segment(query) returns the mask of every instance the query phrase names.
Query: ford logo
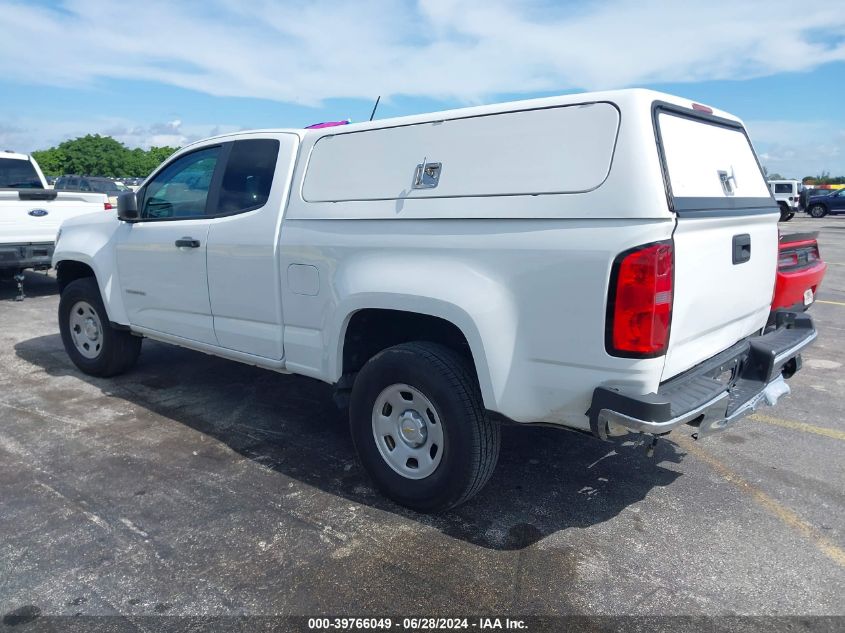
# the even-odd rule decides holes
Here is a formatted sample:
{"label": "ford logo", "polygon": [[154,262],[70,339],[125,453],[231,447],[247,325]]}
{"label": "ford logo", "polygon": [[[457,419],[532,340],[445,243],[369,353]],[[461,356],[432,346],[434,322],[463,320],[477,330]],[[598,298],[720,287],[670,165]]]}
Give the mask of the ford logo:
{"label": "ford logo", "polygon": [[28,212],[29,216],[38,217],[43,217],[47,215],[48,215],[48,211],[44,209],[33,209]]}

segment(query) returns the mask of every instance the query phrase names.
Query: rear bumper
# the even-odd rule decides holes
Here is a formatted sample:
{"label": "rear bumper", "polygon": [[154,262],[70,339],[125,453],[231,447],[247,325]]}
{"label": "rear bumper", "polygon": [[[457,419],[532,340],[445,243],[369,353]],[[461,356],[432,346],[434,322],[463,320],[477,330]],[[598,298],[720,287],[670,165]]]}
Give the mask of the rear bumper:
{"label": "rear bumper", "polygon": [[798,304],[803,304],[804,291],[812,288],[814,297],[817,289],[825,274],[827,266],[823,261],[818,264],[804,269],[792,271],[778,271],[776,278],[776,283],[772,309],[788,308]]}
{"label": "rear bumper", "polygon": [[43,243],[22,243],[0,244],[0,269],[50,268],[52,257],[55,245],[52,241]]}
{"label": "rear bumper", "polygon": [[690,370],[660,385],[656,394],[641,395],[626,393],[625,389],[610,386],[595,388],[589,414],[592,433],[601,439],[620,434],[620,429],[655,434],[666,433],[682,425],[693,425],[701,435],[724,429],[764,404],[771,406],[790,391],[784,379],[795,373],[801,366],[800,352],[816,339],[816,330],[809,315],[783,312],[778,315],[777,328],[769,333],[748,338]]}

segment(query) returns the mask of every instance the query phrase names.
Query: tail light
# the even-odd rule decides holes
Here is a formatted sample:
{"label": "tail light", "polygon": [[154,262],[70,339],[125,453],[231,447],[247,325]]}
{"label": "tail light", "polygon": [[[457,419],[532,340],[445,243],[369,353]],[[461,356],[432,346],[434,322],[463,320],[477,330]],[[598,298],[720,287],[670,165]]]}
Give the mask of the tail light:
{"label": "tail light", "polygon": [[608,353],[615,356],[634,358],[648,358],[660,356],[667,352],[672,314],[674,258],[672,241],[663,241],[637,247],[620,254],[614,262],[611,274],[608,300],[605,344]]}
{"label": "tail light", "polygon": [[780,245],[778,256],[778,270],[781,272],[789,272],[795,269],[816,265],[821,259],[817,243],[814,239],[797,242],[792,242]]}
{"label": "tail light", "polygon": [[110,202],[106,201],[104,204],[104,210],[112,210],[114,207]]}
{"label": "tail light", "polygon": [[778,260],[778,268],[781,269],[797,266],[799,262],[798,254],[794,251],[780,252]]}

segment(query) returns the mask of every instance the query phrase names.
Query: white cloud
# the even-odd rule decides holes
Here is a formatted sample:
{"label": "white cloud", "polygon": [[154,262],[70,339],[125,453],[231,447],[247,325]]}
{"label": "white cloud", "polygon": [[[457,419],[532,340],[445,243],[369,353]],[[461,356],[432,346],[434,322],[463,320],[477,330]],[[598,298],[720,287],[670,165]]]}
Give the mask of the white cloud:
{"label": "white cloud", "polygon": [[845,126],[842,122],[816,121],[809,122],[752,120],[745,123],[761,162],[772,173],[778,173],[789,178],[801,179],[806,176],[817,175],[824,171],[829,171],[834,175],[845,174],[845,155],[842,150],[845,145]]}
{"label": "white cloud", "polygon": [[[147,0],[144,4],[103,0],[68,0],[55,9],[15,0],[0,0],[0,75],[9,80],[57,86],[78,86],[116,79],[138,79],[177,86],[220,96],[256,97],[314,106],[326,99],[402,95],[456,100],[467,103],[488,101],[500,94],[607,88],[656,83],[748,78],[810,69],[826,63],[845,60],[845,12],[835,3],[806,4],[788,0],[757,1],[715,0],[705,1],[612,0],[577,3],[554,0],[359,0],[353,3],[339,0],[257,0],[247,3],[237,0]],[[130,146],[178,145],[222,131],[211,125],[173,120],[147,126],[116,119],[34,121],[23,116],[0,123],[0,148],[36,149],[89,132],[109,133]],[[773,171],[799,176],[814,170],[845,171],[845,133],[840,123],[818,122],[751,121],[749,130],[764,163]]]}
{"label": "white cloud", "polygon": [[223,126],[214,124],[186,123],[178,119],[146,125],[140,125],[128,120],[116,118],[96,118],[80,120],[44,119],[34,119],[23,117],[0,125],[0,149],[12,149],[16,151],[28,152],[53,146],[63,141],[88,134],[98,134],[112,137],[131,148],[138,147],[148,149],[152,146],[162,146],[179,147],[194,141],[216,135],[241,130],[236,126]]}
{"label": "white cloud", "polygon": [[257,97],[313,105],[329,97],[372,98],[375,94],[438,97],[474,102],[502,93],[617,87],[646,83],[750,78],[785,71],[806,70],[824,63],[845,60],[845,13],[833,3],[806,4],[792,1],[748,2],[721,0],[670,3],[653,0],[612,0],[605,2],[575,3],[499,0],[340,1],[198,0],[177,3],[151,0],[137,6],[105,0],[67,0],[60,10],[0,0],[0,71],[6,79],[68,86],[110,78],[133,78],[162,82],[215,95]]}

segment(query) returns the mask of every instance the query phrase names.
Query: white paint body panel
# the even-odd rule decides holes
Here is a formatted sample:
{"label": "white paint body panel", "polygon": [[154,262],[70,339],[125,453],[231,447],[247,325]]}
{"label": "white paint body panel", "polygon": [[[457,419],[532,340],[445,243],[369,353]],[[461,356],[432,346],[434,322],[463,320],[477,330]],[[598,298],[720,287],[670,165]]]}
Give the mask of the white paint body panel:
{"label": "white paint body panel", "polygon": [[[302,193],[308,202],[529,194],[568,193],[593,190],[604,181],[610,168],[619,122],[619,111],[610,103],[591,103],[406,125],[376,130],[323,136],[312,148]],[[431,163],[442,163],[438,187],[429,189],[412,189],[415,169],[425,159]],[[537,135],[537,129],[547,130],[545,135]]]}
{"label": "white paint body panel", "polygon": [[[260,209],[237,215],[209,220],[207,261],[208,265],[208,286],[213,324],[218,344],[225,348],[278,361],[283,356],[282,275],[278,263],[282,214],[278,211],[284,208],[289,195],[289,186],[298,144],[298,137],[294,134],[260,134],[259,138],[273,138],[281,142],[272,186],[267,204]],[[248,134],[241,134],[238,139],[253,138]]]}
{"label": "white paint body panel", "polygon": [[128,227],[113,214],[102,213],[72,218],[62,223],[62,234],[56,245],[53,258],[54,267],[63,261],[78,262],[89,266],[94,272],[110,321],[124,325],[130,323],[124,304],[123,293],[120,283],[116,261],[117,251],[116,245],[118,232]]}
{"label": "white paint body panel", "polygon": [[[156,222],[122,223],[117,232],[116,249],[116,261],[129,323],[147,329],[209,344],[217,344],[210,305],[207,275],[207,243],[209,228],[209,220],[187,220]],[[200,241],[200,248],[176,248],[175,241],[183,238],[191,238]]]}
{"label": "white paint body panel", "polygon": [[657,388],[664,359],[617,359],[604,353],[604,312],[611,261],[617,253],[642,242],[670,238],[674,224],[671,219],[627,222],[575,220],[513,220],[505,226],[496,220],[408,220],[399,234],[394,222],[352,220],[286,221],[282,239],[282,265],[300,261],[318,267],[322,291],[312,298],[284,292],[286,365],[290,371],[333,381],[341,376],[342,340],[349,317],[358,310],[373,307],[417,312],[446,319],[460,328],[470,344],[486,406],[519,421],[564,422],[577,428],[588,428],[584,414],[595,386],[609,380],[647,391]]}
{"label": "white paint body panel", "polygon": [[[777,267],[778,241],[777,215],[708,218],[680,218],[674,234],[675,252],[675,285],[670,343],[663,375],[665,380],[686,370],[714,355],[713,350],[722,350],[764,327],[770,311]],[[732,264],[732,237],[738,234],[749,234],[752,246],[751,261],[736,265]]]}
{"label": "white paint body panel", "polygon": [[[158,330],[136,322],[125,289],[115,288],[113,267],[114,236],[125,227],[73,225],[55,258],[92,262],[112,319],[148,336],[276,370],[298,373],[332,383],[341,379],[346,326],[357,311],[375,307],[437,316],[459,327],[469,344],[486,407],[519,422],[549,422],[586,430],[592,390],[601,385],[627,386],[641,393],[655,392],[664,377],[711,356],[762,327],[767,309],[758,299],[773,287],[757,288],[770,262],[773,281],[777,241],[776,214],[683,221],[670,209],[652,119],[652,105],[658,100],[689,108],[689,101],[649,91],[631,90],[493,105],[326,129],[263,131],[221,137],[184,148],[175,157],[209,143],[257,137],[283,139],[270,201],[261,210],[206,220],[208,245],[206,283],[210,313],[197,328]],[[616,358],[605,351],[605,318],[611,268],[617,254],[644,243],[674,239],[676,245],[675,310],[669,356],[647,359]],[[726,157],[714,149],[695,165],[676,148],[671,149],[672,164],[684,166],[675,176],[697,196],[715,196],[713,166]],[[730,262],[731,237],[736,232],[752,234],[755,263],[738,274]],[[429,190],[409,190],[415,166],[424,159],[444,163],[439,187]],[[756,192],[744,147],[727,149],[740,185]],[[592,126],[597,145],[586,154],[564,149],[584,149],[583,129]],[[165,291],[174,294],[181,283],[195,283],[196,303],[202,308],[200,272],[195,282],[177,281]],[[494,121],[517,116],[519,133]],[[557,125],[572,114],[577,128]],[[211,321],[214,338],[200,339]],[[567,114],[552,126],[548,116]],[[521,161],[539,166],[526,172]]]}

